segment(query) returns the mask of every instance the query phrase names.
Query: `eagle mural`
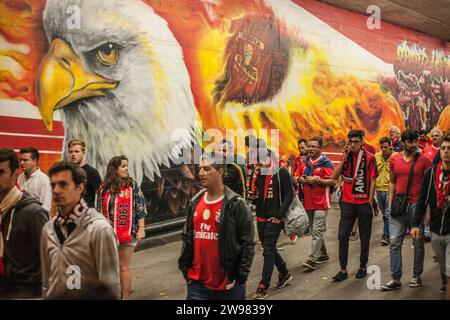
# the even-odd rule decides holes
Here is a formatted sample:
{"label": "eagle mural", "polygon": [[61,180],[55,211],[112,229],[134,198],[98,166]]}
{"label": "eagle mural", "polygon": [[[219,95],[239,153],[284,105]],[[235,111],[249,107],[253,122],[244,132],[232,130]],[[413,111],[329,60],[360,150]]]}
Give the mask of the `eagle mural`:
{"label": "eagle mural", "polygon": [[[182,50],[164,20],[154,13],[151,7],[139,0],[119,1],[77,1],[80,20],[79,28],[73,28],[68,22],[67,8],[75,3],[70,0],[48,0],[43,14],[45,33],[49,43],[49,48],[40,65],[37,81],[37,99],[40,113],[47,129],[52,131],[53,113],[61,109],[65,132],[64,141],[76,138],[86,141],[86,161],[97,168],[102,176],[110,159],[119,154],[125,154],[129,159],[131,176],[144,185],[143,189],[150,206],[149,212],[163,214],[169,205],[170,212],[176,212],[185,205],[192,193],[194,172],[185,165],[173,167],[173,162],[183,150],[189,149],[194,141],[195,123],[198,117],[190,87],[190,80],[184,64]],[[175,141],[172,133],[177,130],[186,134],[178,134]],[[160,170],[161,166],[173,170]]]}

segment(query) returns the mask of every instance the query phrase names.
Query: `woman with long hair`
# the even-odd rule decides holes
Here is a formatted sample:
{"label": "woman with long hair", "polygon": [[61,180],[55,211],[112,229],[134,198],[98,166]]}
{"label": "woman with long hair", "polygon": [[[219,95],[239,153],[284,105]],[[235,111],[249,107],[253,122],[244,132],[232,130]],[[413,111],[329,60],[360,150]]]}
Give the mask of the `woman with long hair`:
{"label": "woman with long hair", "polygon": [[131,256],[136,246],[145,236],[145,230],[144,219],[147,214],[144,196],[139,186],[135,180],[129,176],[128,169],[128,159],[123,155],[112,158],[109,162],[104,180],[99,189],[97,208],[111,223],[117,236],[119,243],[119,252],[120,273],[122,300],[126,300],[130,296],[132,279],[131,272]]}

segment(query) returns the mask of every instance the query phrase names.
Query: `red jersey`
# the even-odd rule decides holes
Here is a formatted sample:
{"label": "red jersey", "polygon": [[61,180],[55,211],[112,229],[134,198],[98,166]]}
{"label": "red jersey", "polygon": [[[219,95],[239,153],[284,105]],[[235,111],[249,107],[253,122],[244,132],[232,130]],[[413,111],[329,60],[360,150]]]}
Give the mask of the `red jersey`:
{"label": "red jersey", "polygon": [[425,140],[421,140],[419,137],[419,142],[418,144],[420,149],[424,150],[426,148],[431,145],[432,145],[432,140],[428,137],[427,136]]}
{"label": "red jersey", "polygon": [[207,194],[206,192],[197,205],[194,212],[193,219],[193,225],[194,239],[193,243],[194,249],[194,254],[193,265],[188,271],[187,277],[192,280],[201,282],[206,287],[212,290],[226,290],[226,275],[221,263],[219,252],[219,241],[220,219],[221,209],[224,196],[214,201],[207,201]]}
{"label": "red jersey", "polygon": [[429,146],[423,149],[422,154],[432,161],[433,161],[435,157],[439,151],[441,149],[437,148],[436,148],[432,145]]}
{"label": "red jersey", "polygon": [[372,146],[366,143],[364,143],[363,146],[364,147],[366,151],[370,152],[371,154],[375,154],[376,152],[375,148]]}
{"label": "red jersey", "polygon": [[[355,179],[351,182],[344,181],[342,188],[342,201],[353,204],[364,204],[369,202],[369,198],[353,198],[353,191],[354,185],[356,180]],[[369,188],[367,191],[369,194],[370,190],[370,182],[372,178],[376,178],[378,175],[376,161],[372,153],[366,152],[367,159],[366,162],[367,162],[366,179],[368,179],[368,184]],[[353,154],[353,161],[355,168],[357,163],[358,154]]]}
{"label": "red jersey", "polygon": [[[307,210],[325,210],[331,208],[331,191],[329,186],[303,184],[304,202],[304,208]],[[319,177],[322,179],[327,179],[332,177],[334,170],[333,168],[324,166],[320,167],[313,167],[313,176]],[[302,162],[303,165],[299,165],[298,171],[296,173],[299,177],[303,176],[306,168],[306,165]],[[313,166],[318,164],[319,160],[324,156],[322,156],[315,161],[308,160],[309,165]]]}
{"label": "red jersey", "polygon": [[[390,164],[391,172],[396,176],[395,193],[397,194],[402,193],[406,193],[407,189],[407,185],[412,163],[412,157],[407,163],[403,157],[403,151],[397,154],[392,156]],[[428,168],[432,166],[431,160],[422,154],[420,154],[414,168],[413,176],[408,198],[408,203],[413,203],[417,202],[423,177],[425,172]]]}

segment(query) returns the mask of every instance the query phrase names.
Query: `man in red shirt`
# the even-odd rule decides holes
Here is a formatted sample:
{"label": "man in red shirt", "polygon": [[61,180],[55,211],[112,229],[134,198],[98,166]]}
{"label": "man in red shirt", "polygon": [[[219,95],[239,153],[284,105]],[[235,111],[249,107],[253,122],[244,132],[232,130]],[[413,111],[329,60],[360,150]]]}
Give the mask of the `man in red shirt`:
{"label": "man in red shirt", "polygon": [[420,150],[424,150],[424,149],[432,144],[432,140],[427,135],[427,131],[425,130],[420,130],[419,133],[419,143],[418,145]]}
{"label": "man in red shirt", "polygon": [[[410,227],[411,217],[415,209],[425,171],[432,166],[432,162],[422,154],[418,153],[418,132],[414,130],[409,129],[402,133],[401,138],[403,146],[403,151],[393,156],[390,163],[390,181],[388,194],[388,198],[390,210],[390,221],[389,225],[390,237],[390,251],[391,279],[386,285],[381,286],[381,290],[388,291],[401,288],[402,264],[402,254],[401,249],[406,230]],[[413,277],[409,285],[411,287],[418,287],[422,285],[421,275],[423,271],[424,255],[424,245],[423,232],[424,226],[422,220],[421,225],[421,237],[413,240],[414,250],[414,264]],[[399,215],[392,211],[392,203],[394,195],[406,194],[409,177],[414,161],[415,163],[407,199],[408,204],[405,212]]]}
{"label": "man in red shirt", "polygon": [[309,140],[307,147],[309,156],[306,157],[296,174],[299,178],[299,182],[303,185],[304,197],[304,207],[306,210],[309,218],[310,228],[312,234],[311,253],[307,262],[303,263],[304,267],[310,270],[315,270],[317,264],[328,262],[329,258],[327,251],[323,234],[326,230],[326,220],[329,208],[331,207],[331,192],[330,188],[336,182],[332,179],[334,168],[331,162],[321,151],[323,143],[322,138],[318,137],[314,137]]}
{"label": "man in red shirt", "polygon": [[438,153],[443,139],[443,133],[441,130],[437,129],[433,129],[431,132],[432,142],[432,144],[427,147],[423,149],[422,154],[428,158],[432,161],[433,161],[435,157]]}
{"label": "man in red shirt", "polygon": [[251,211],[245,201],[222,183],[225,170],[225,159],[213,153],[208,156],[203,156],[200,166],[199,176],[204,189],[197,194],[191,201],[188,207],[186,222],[182,235],[183,243],[182,253],[179,259],[179,268],[182,272],[188,286],[187,300],[245,300],[245,283],[250,272],[254,254],[254,229]]}
{"label": "man in red shirt", "polygon": [[342,281],[348,278],[347,268],[349,241],[349,237],[356,219],[358,218],[358,223],[360,234],[361,247],[360,260],[360,267],[355,278],[364,278],[367,274],[367,264],[368,260],[373,216],[372,205],[374,198],[377,174],[377,168],[374,155],[363,148],[363,136],[360,130],[352,130],[348,135],[348,143],[344,150],[344,155],[333,176],[334,181],[338,179],[339,175],[343,176],[342,201],[340,202],[341,216],[339,224],[339,257],[341,270],[332,278],[334,282]]}

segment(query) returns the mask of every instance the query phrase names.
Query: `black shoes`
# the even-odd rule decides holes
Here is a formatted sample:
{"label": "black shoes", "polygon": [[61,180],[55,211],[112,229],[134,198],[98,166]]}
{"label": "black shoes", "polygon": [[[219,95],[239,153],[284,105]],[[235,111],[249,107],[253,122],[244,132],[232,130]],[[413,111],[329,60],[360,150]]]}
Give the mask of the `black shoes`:
{"label": "black shoes", "polygon": [[262,284],[260,284],[257,289],[257,290],[253,296],[253,299],[258,300],[263,300],[267,298],[268,296],[268,288],[266,287]]}
{"label": "black shoes", "polygon": [[293,278],[289,271],[285,274],[279,273],[278,278],[277,288],[280,289],[285,287],[288,281],[289,282]]}
{"label": "black shoes", "polygon": [[355,277],[358,279],[361,279],[366,277],[367,275],[367,270],[365,269],[359,268],[359,270],[357,272]]}
{"label": "black shoes", "polygon": [[318,258],[316,262],[316,264],[322,264],[330,261],[330,260],[329,256],[325,256]]}
{"label": "black shoes", "polygon": [[335,275],[332,279],[333,279],[333,282],[340,282],[347,279],[348,277],[348,273],[346,272],[339,271],[339,273]]}
{"label": "black shoes", "polygon": [[316,268],[316,263],[315,263],[311,260],[307,260],[306,262],[302,264],[303,266],[304,267],[310,270],[315,270]]}

